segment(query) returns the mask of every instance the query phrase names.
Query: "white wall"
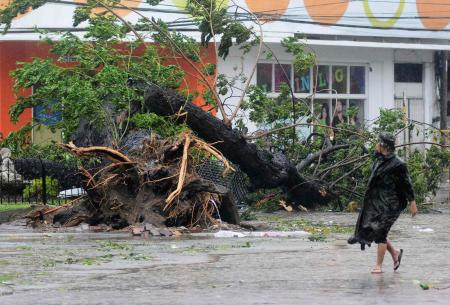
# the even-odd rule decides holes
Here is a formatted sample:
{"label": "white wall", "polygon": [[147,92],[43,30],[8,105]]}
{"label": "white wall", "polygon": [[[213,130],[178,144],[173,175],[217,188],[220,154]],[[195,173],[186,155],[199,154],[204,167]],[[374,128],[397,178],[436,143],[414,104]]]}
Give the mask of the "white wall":
{"label": "white wall", "polygon": [[[425,102],[425,121],[430,124],[435,106],[435,89],[433,58],[433,51],[429,50],[396,50],[385,48],[375,48],[332,46],[309,46],[316,54],[318,63],[366,64],[369,67],[367,75],[367,88],[368,96],[365,106],[365,120],[370,120],[376,118],[379,114],[380,108],[394,108],[394,62],[413,63],[424,63],[424,70],[423,95]],[[237,48],[233,48],[230,53],[229,57],[224,61],[220,60],[218,64],[219,72],[229,76],[235,75],[242,72],[246,75],[250,75],[252,69],[256,58],[256,49],[245,55]],[[292,63],[292,55],[285,52],[281,45],[273,43],[268,45],[281,62]],[[252,80],[252,84],[256,84],[256,74]],[[236,83],[241,89],[243,84]],[[262,60],[266,59],[264,55],[260,59]]]}

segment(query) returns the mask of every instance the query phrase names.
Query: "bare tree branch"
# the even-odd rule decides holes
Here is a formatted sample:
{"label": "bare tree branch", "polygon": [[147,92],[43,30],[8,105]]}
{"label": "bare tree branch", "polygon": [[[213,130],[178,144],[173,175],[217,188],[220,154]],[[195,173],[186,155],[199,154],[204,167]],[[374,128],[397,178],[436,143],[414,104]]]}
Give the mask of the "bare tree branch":
{"label": "bare tree branch", "polygon": [[[187,56],[184,52],[169,36],[165,35],[165,36],[171,44],[189,65],[198,73],[202,80],[206,85],[213,95],[223,119],[223,121],[227,126],[231,127],[231,121],[226,114],[225,110],[218,95],[217,91],[214,86],[213,86],[205,75],[198,68]],[[134,9],[121,4],[125,8],[130,10],[138,15],[142,18],[150,23],[157,28],[159,28],[159,26],[149,18],[142,14],[138,11]],[[216,46],[215,51],[216,53]],[[198,57],[201,58],[201,56]]]}
{"label": "bare tree branch", "polygon": [[426,141],[422,141],[424,142],[414,142],[408,143],[397,145],[394,147],[398,148],[406,146],[414,145],[427,144],[439,146],[443,148],[450,148],[450,145],[448,145],[432,142]]}
{"label": "bare tree branch", "polygon": [[244,137],[248,140],[253,140],[267,136],[274,133],[278,132],[298,126],[312,126],[326,128],[334,130],[347,132],[364,138],[371,142],[375,142],[374,141],[366,137],[362,134],[348,129],[329,126],[328,125],[309,123],[296,123],[298,124],[294,124],[287,126],[286,126],[271,130],[268,131],[257,135],[251,136],[246,136]]}
{"label": "bare tree branch", "polygon": [[340,144],[342,145],[338,145],[332,146],[310,155],[301,161],[299,165],[296,166],[297,171],[301,172],[303,170],[313,163],[322,156],[325,156],[335,151],[342,149],[346,149],[350,147],[350,145],[348,144]]}
{"label": "bare tree branch", "polygon": [[320,172],[319,172],[318,176],[322,176],[320,177],[323,178],[324,174],[333,169],[341,167],[355,163],[360,161],[364,159],[369,157],[369,154],[367,154],[351,160],[347,162],[336,164],[325,169]]}
{"label": "bare tree branch", "polygon": [[334,181],[330,184],[330,187],[334,187],[335,184],[351,174],[363,166],[365,164],[364,162],[362,163],[343,175]]}
{"label": "bare tree branch", "polygon": [[256,15],[250,11],[237,5],[236,4],[234,0],[232,0],[233,4],[237,7],[245,11],[254,17],[256,21],[256,23],[259,27],[260,33],[259,41],[259,45],[254,65],[250,74],[247,79],[246,83],[244,86],[243,93],[236,106],[238,106],[236,108],[228,120],[232,121],[237,115],[241,105],[246,95],[254,74],[255,74],[258,62],[262,52],[262,50],[264,35],[261,23]]}

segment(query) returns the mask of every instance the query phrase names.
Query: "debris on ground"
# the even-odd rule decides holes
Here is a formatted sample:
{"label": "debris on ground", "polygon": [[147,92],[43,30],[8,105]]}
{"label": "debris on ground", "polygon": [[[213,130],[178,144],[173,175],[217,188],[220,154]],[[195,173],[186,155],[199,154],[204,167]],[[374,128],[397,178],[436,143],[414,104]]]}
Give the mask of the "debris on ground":
{"label": "debris on ground", "polygon": [[286,204],[286,201],[282,200],[280,200],[279,203],[282,208],[289,212],[292,212],[293,210],[292,206]]}
{"label": "debris on ground", "polygon": [[431,228],[426,228],[418,226],[413,226],[413,228],[419,232],[424,233],[432,233],[435,231]]}
{"label": "debris on ground", "polygon": [[226,231],[222,230],[217,232],[214,235],[215,238],[231,238],[254,237],[303,237],[308,236],[311,234],[305,231],[262,231],[254,232],[248,231],[244,232],[230,231]]}

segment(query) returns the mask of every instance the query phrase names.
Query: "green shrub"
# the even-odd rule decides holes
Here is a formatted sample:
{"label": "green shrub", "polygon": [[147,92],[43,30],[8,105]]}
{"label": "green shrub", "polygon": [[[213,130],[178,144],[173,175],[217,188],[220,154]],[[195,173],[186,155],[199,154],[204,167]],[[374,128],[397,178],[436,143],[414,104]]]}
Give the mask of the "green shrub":
{"label": "green shrub", "polygon": [[[23,191],[23,198],[26,200],[34,199],[37,200],[42,200],[43,188],[42,183],[42,179],[34,179]],[[46,177],[46,189],[47,199],[56,198],[59,192],[59,185],[58,181],[49,177]]]}
{"label": "green shrub", "polygon": [[183,130],[187,130],[187,127],[184,125],[179,125],[167,118],[158,115],[153,113],[141,113],[133,116],[129,121],[137,126],[136,127],[143,129],[150,129],[159,135],[164,138],[173,137],[179,135]]}

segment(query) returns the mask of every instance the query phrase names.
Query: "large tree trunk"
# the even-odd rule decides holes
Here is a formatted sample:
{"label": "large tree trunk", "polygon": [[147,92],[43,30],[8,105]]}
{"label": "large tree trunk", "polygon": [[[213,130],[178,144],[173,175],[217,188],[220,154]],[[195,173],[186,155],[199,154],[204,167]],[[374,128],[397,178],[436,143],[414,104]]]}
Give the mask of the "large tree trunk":
{"label": "large tree trunk", "polygon": [[220,120],[189,102],[177,92],[156,86],[149,86],[146,90],[144,106],[144,111],[153,112],[159,115],[169,116],[185,112],[186,116],[180,116],[180,121],[186,121],[190,128],[200,137],[210,143],[218,143],[214,145],[227,158],[232,162],[239,165],[241,169],[248,175],[255,187],[268,188],[281,187],[294,202],[308,207],[312,207],[329,202],[335,196],[329,192],[321,181],[309,181],[300,175],[293,164],[282,154],[272,154],[267,151],[259,149],[255,144],[249,143],[239,131],[230,129]]}
{"label": "large tree trunk", "polygon": [[[236,164],[248,175],[255,187],[264,188],[281,188],[294,203],[312,207],[329,202],[333,195],[321,181],[305,179],[284,154],[274,154],[260,149],[254,144],[248,142],[240,132],[230,129],[221,121],[193,104],[189,103],[175,91],[150,85],[146,90],[144,105],[133,105],[133,111],[151,112],[165,116],[179,115],[180,121],[185,121],[196,134],[184,133],[181,138],[175,141],[168,141],[146,133],[141,130],[131,130],[120,145],[121,151],[108,147],[110,140],[106,135],[107,131],[81,126],[75,134],[74,138],[81,147],[72,144],[64,145],[65,149],[78,156],[88,158],[97,157],[105,161],[97,168],[82,168],[79,175],[91,201],[80,201],[77,205],[60,210],[49,209],[40,214],[56,213],[52,220],[66,226],[77,224],[83,220],[91,224],[105,223],[117,228],[140,223],[149,223],[156,226],[194,226],[198,224],[207,226],[215,222],[215,217],[221,216],[228,222],[239,223],[239,216],[234,203],[227,196],[228,190],[200,177],[190,157],[192,149],[198,149],[223,161],[226,171],[230,168],[227,159]],[[25,174],[26,165],[17,167]],[[308,165],[315,158],[306,159]],[[213,147],[204,142],[215,143]],[[59,174],[64,171],[60,170],[52,174]],[[30,175],[43,174],[39,171]],[[37,214],[30,217],[35,220]]]}

